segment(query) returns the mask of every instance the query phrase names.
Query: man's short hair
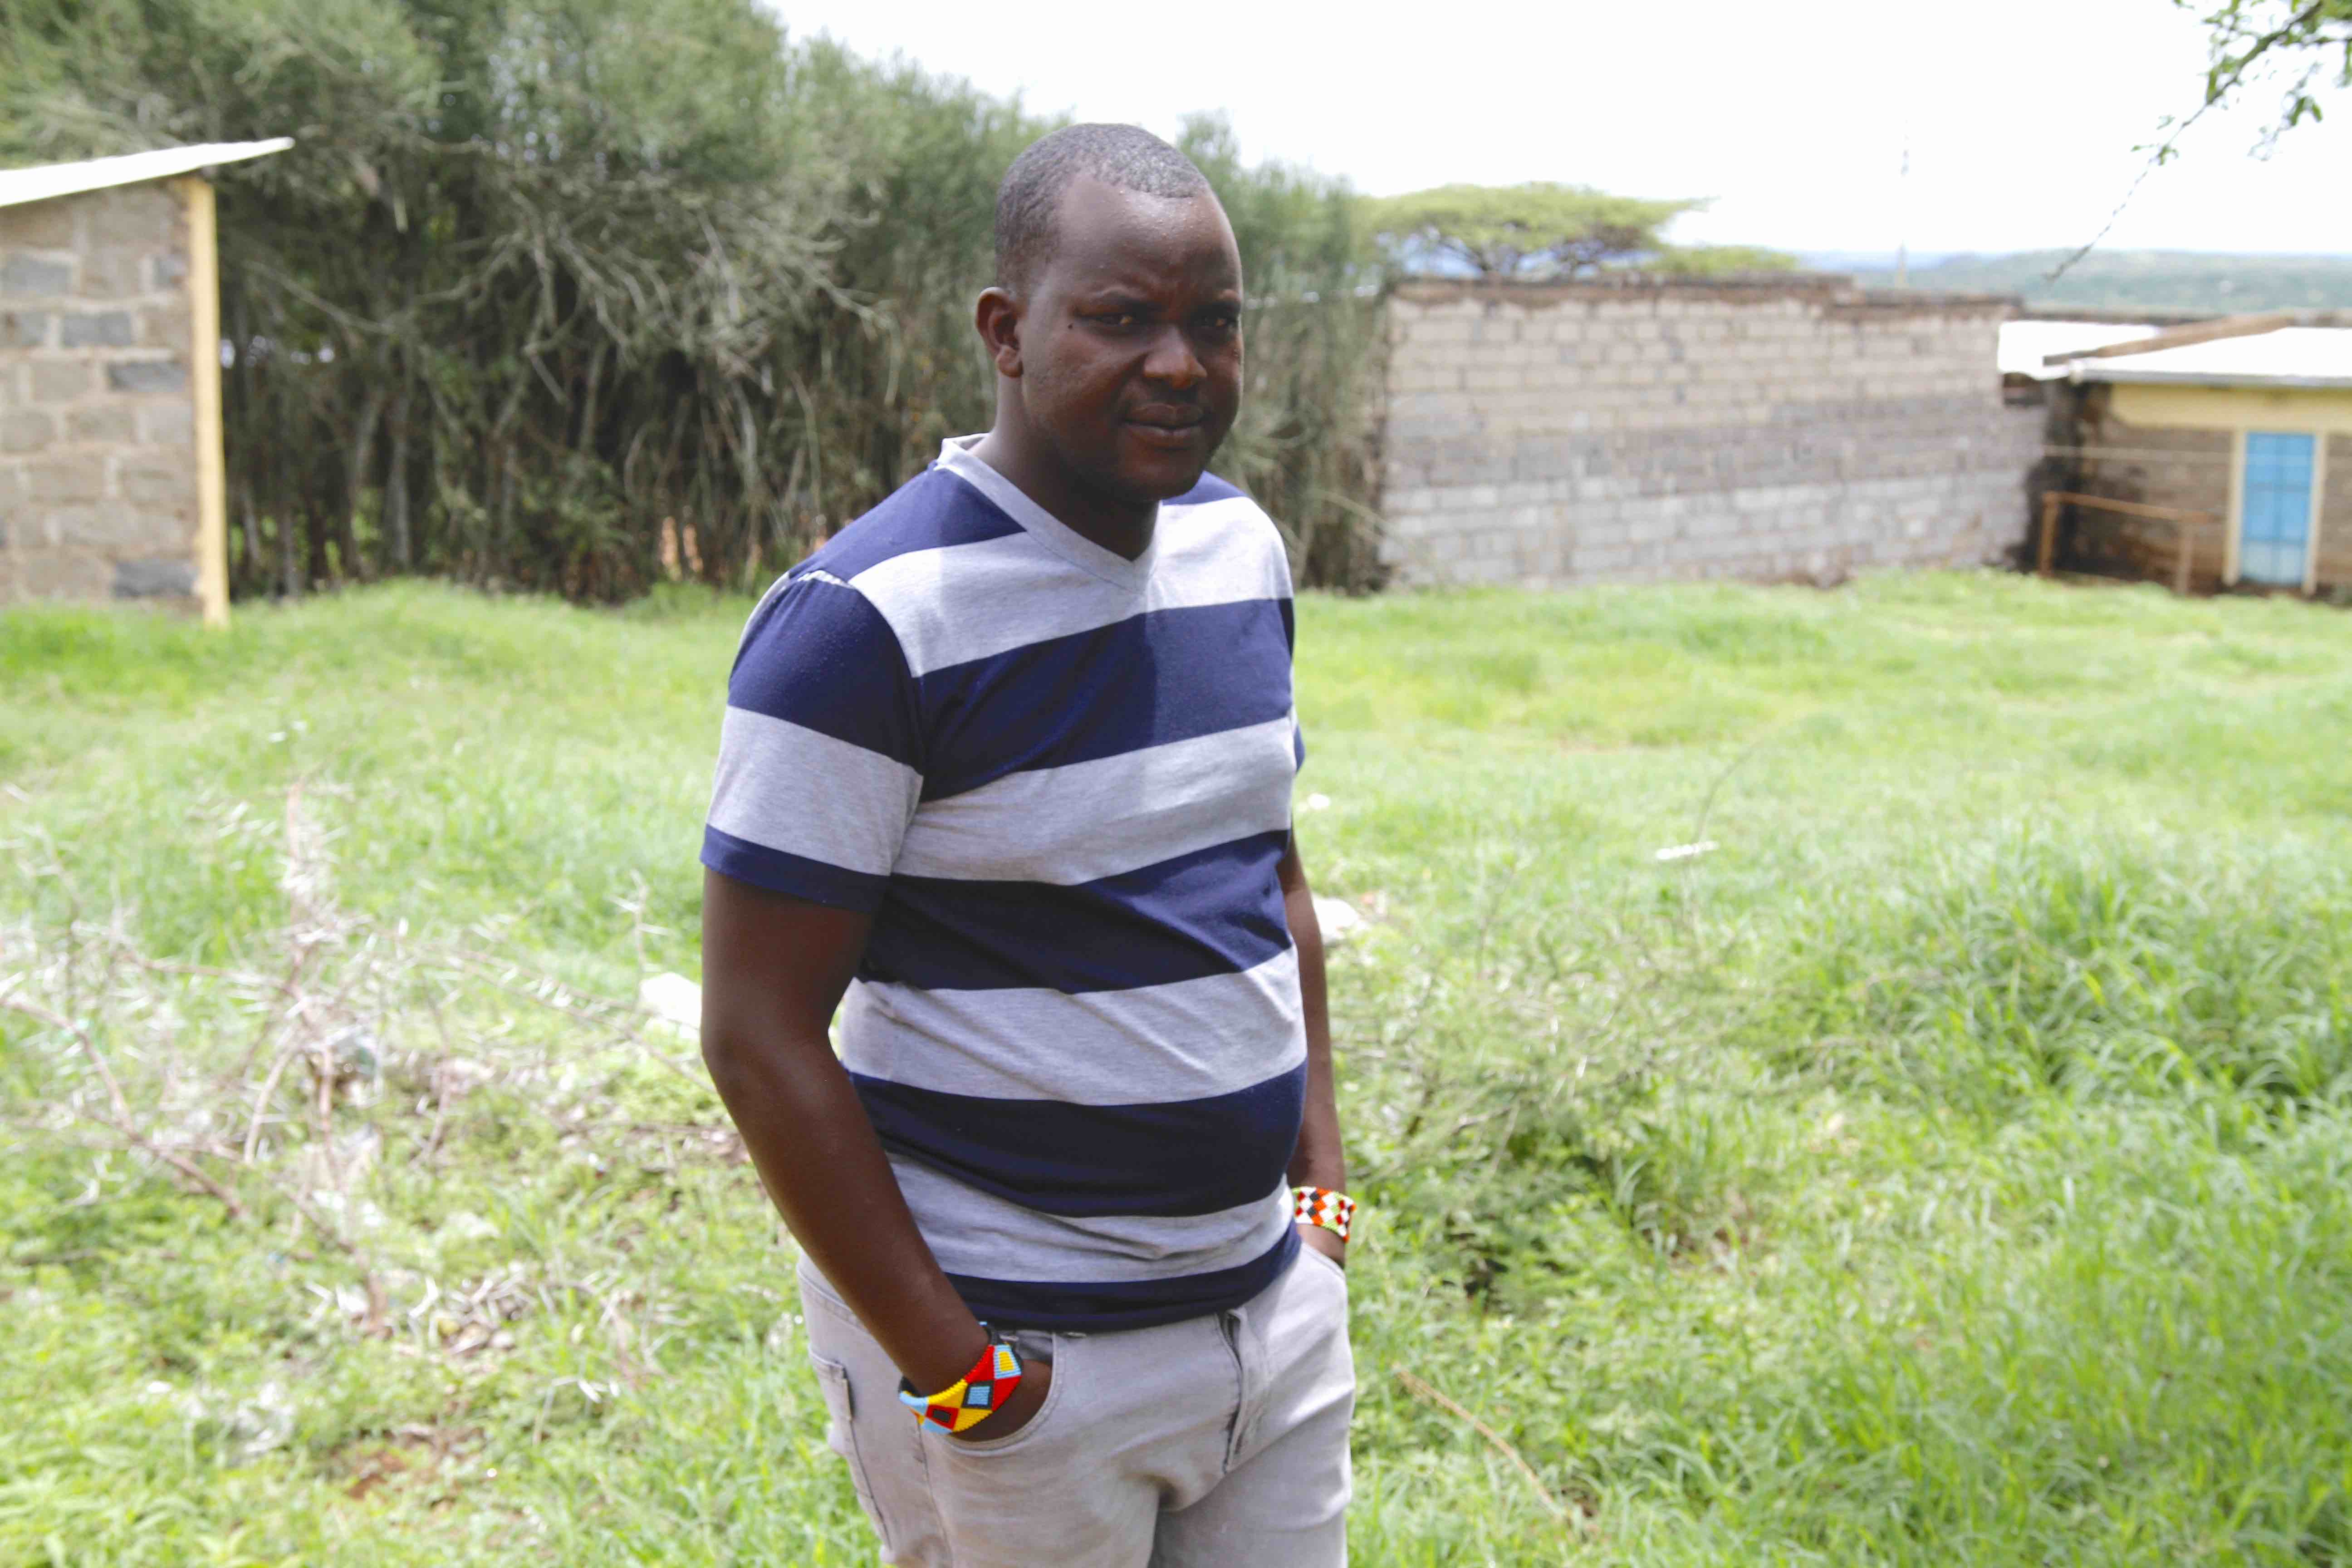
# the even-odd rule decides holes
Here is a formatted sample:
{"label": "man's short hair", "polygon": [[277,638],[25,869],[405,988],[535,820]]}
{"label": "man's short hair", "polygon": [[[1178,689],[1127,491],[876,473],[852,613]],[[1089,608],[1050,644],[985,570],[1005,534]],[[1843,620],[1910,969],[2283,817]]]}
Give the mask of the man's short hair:
{"label": "man's short hair", "polygon": [[1000,287],[1017,289],[1050,251],[1058,207],[1066,189],[1076,178],[1091,177],[1114,187],[1156,196],[1179,198],[1211,193],[1210,184],[1183,153],[1139,126],[1109,123],[1081,123],[1053,132],[1032,143],[1015,159],[999,185],[994,215],[995,279]]}

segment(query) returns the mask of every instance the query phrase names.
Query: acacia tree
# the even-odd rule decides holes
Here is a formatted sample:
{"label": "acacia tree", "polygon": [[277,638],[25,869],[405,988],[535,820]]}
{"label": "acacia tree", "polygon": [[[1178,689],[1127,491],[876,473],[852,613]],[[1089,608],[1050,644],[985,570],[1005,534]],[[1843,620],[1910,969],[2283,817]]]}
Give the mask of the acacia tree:
{"label": "acacia tree", "polygon": [[1678,277],[1713,278],[1752,273],[1779,273],[1798,270],[1799,261],[1793,255],[1759,247],[1741,244],[1669,247],[1643,259],[1643,269]]}
{"label": "acacia tree", "polygon": [[1523,276],[1571,276],[1633,257],[1667,249],[1660,233],[1672,219],[1706,205],[1702,200],[1640,198],[1614,195],[1586,186],[1538,182],[1509,186],[1451,184],[1370,202],[1368,225],[1409,261],[1415,252],[1443,256],[1467,265],[1486,279]]}

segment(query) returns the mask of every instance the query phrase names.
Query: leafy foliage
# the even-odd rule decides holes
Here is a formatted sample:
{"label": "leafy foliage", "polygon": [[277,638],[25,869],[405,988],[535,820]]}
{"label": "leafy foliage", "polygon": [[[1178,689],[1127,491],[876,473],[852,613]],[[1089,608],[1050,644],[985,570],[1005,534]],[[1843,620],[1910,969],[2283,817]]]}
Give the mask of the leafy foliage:
{"label": "leafy foliage", "polygon": [[1575,273],[1664,248],[1661,232],[1674,218],[1705,205],[1697,200],[1648,199],[1614,195],[1587,186],[1538,182],[1506,187],[1454,184],[1370,201],[1369,222],[1391,246],[1444,256],[1489,278]]}
{"label": "leafy foliage", "polygon": [[[2149,175],[2179,155],[2183,136],[2210,110],[2238,101],[2253,84],[2284,82],[2279,111],[2262,139],[2266,146],[2305,121],[2323,118],[2320,91],[2332,79],[2336,86],[2352,86],[2352,0],[2222,0],[2201,18],[2209,30],[2209,65],[2200,102],[2186,115],[2167,115],[2159,123],[2161,137],[2139,149],[2148,157],[2117,205],[2091,239],[2061,258],[2042,281],[2055,284],[2100,246]],[[2215,0],[2172,0],[2179,8],[2198,10]]]}
{"label": "leafy foliage", "polygon": [[2202,101],[2208,106],[2229,100],[2243,90],[2260,68],[2279,68],[2282,97],[2273,135],[2324,117],[2320,93],[2327,87],[2352,88],[2352,0],[2223,0],[2210,11],[2204,10],[2214,0],[2173,0],[2181,8],[2205,12],[2210,57]]}
{"label": "leafy foliage", "polygon": [[1759,247],[1742,245],[1716,245],[1666,248],[1643,261],[1643,269],[1671,276],[1692,277],[1715,277],[1797,270],[1801,265],[1796,256]]}
{"label": "leafy foliage", "polygon": [[[295,135],[294,151],[223,172],[220,198],[234,581],[248,595],[414,571],[605,600],[638,593],[663,575],[662,540],[690,531],[689,570],[710,583],[745,584],[794,558],[921,467],[942,437],[985,425],[993,385],[969,327],[969,300],[990,276],[992,190],[1003,166],[1045,123],[962,85],[793,40],[748,0],[23,0],[0,13],[0,158],[22,162],[121,152],[158,143]],[[1209,125],[1199,132],[1268,302],[1289,301],[1269,344],[1292,360],[1259,380],[1232,477],[1261,492],[1296,531],[1301,571],[1351,587],[1370,579],[1371,340],[1351,290],[1370,274],[1339,185],[1288,171],[1245,168]]]}

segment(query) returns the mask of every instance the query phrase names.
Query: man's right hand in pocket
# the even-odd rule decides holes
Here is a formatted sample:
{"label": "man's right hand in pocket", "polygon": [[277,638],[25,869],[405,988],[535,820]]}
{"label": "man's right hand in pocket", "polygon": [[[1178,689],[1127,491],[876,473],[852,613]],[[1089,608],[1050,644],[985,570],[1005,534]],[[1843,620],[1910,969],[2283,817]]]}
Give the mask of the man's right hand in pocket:
{"label": "man's right hand in pocket", "polygon": [[1042,1407],[1052,1383],[1053,1362],[1042,1357],[1023,1359],[1023,1375],[1010,1401],[996,1413],[961,1433],[947,1434],[951,1441],[974,1443],[993,1441],[1013,1436],[1031,1423]]}

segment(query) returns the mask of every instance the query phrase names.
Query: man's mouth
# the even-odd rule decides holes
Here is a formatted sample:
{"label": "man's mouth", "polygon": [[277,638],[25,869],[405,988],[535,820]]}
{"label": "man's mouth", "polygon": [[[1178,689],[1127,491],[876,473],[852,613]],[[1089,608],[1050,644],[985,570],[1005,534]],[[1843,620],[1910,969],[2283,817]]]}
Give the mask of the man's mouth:
{"label": "man's mouth", "polygon": [[1145,444],[1176,449],[1196,445],[1204,427],[1204,412],[1199,408],[1165,405],[1148,405],[1125,416],[1124,422]]}

